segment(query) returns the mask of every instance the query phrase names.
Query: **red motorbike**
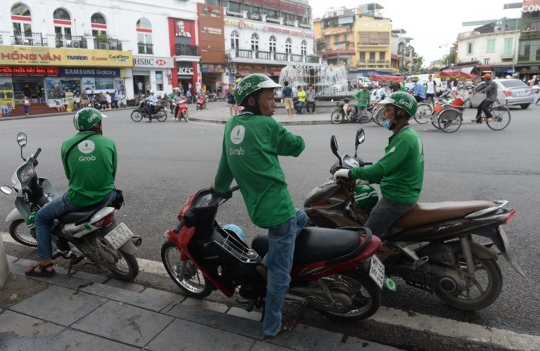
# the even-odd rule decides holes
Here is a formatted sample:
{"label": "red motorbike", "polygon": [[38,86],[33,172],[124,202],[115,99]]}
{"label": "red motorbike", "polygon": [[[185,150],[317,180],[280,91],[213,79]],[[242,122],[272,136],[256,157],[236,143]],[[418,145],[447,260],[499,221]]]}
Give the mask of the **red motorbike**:
{"label": "red motorbike", "polygon": [[182,118],[187,122],[185,123],[189,122],[188,108],[187,101],[188,101],[186,97],[184,97],[180,102],[175,105],[177,105],[176,107],[177,111],[175,116],[175,121],[181,121]]}
{"label": "red motorbike", "polygon": [[[220,226],[216,219],[218,209],[239,188],[235,186],[224,196],[219,195],[209,188],[200,190],[193,194],[182,208],[178,216],[179,224],[165,233],[167,240],[162,246],[161,255],[164,266],[172,279],[189,297],[205,298],[214,290],[219,290],[228,297],[232,297],[237,287],[241,297],[249,301],[246,310],[250,311],[254,308],[263,308],[266,291],[266,280],[255,270],[269,249],[268,234],[260,234],[254,238],[251,248],[234,232]],[[375,255],[382,242],[368,228],[354,227],[338,229],[318,228],[306,228],[297,236],[289,291],[285,301],[298,304],[303,308],[310,308],[337,319],[358,320],[369,318],[378,310],[381,300],[381,289],[385,281],[384,266]]]}
{"label": "red motorbike", "polygon": [[196,106],[196,110],[202,110],[207,108],[207,101],[205,96],[202,92],[198,97]]}

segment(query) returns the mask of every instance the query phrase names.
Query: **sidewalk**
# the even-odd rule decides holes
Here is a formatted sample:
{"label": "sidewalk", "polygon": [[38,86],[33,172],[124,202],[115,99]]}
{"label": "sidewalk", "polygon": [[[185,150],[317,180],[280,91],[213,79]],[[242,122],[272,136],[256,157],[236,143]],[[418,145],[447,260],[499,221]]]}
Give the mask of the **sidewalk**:
{"label": "sidewalk", "polygon": [[55,267],[57,274],[51,278],[30,278],[24,276],[24,267],[33,263],[8,256],[12,273],[6,285],[0,292],[0,350],[46,351],[74,349],[79,350],[180,350],[244,350],[259,351],[274,350],[278,351],[291,350],[358,350],[389,351],[398,349],[299,324],[296,330],[270,339],[263,336],[259,313],[248,313],[241,309],[220,304],[192,299],[184,296],[111,279],[107,277],[80,272],[67,276],[67,272],[60,267]]}

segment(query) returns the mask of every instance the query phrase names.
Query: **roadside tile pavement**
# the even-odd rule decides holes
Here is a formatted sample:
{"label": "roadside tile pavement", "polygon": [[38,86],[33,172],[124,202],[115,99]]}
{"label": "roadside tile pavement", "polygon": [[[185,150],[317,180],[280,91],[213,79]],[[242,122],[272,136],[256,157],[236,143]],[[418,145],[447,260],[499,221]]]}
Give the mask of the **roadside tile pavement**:
{"label": "roadside tile pavement", "polygon": [[[119,282],[87,273],[74,272],[68,277],[63,271],[50,278],[32,278],[24,276],[24,265],[30,262],[10,258],[11,280],[26,284],[26,293],[14,294],[13,303],[0,307],[0,350],[49,351],[74,349],[79,350],[150,350],[155,351],[176,349],[189,350],[242,350],[251,351],[314,350],[354,350],[389,351],[398,349],[364,340],[348,338],[342,334],[300,325],[294,331],[285,333],[275,338],[265,338],[262,332],[259,312],[250,313],[235,307],[230,308],[223,304],[196,300],[179,295],[134,284]],[[39,289],[31,289],[35,285],[39,285]],[[33,296],[27,292],[35,290]]]}

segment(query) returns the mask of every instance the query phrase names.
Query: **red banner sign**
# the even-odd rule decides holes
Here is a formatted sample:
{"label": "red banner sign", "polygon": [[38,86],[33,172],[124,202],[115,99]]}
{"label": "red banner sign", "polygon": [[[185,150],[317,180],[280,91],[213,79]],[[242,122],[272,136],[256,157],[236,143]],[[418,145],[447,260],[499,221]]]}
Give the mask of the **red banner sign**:
{"label": "red banner sign", "polygon": [[21,75],[37,75],[58,76],[59,74],[59,67],[10,67],[0,66],[0,74]]}

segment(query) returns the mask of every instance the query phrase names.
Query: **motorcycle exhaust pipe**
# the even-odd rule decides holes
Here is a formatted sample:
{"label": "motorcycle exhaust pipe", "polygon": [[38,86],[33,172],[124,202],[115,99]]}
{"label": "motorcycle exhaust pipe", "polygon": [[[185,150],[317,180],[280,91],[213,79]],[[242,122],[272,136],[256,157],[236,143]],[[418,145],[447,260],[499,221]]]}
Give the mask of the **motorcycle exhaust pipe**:
{"label": "motorcycle exhaust pipe", "polygon": [[139,247],[142,243],[142,238],[139,236],[134,236],[130,239],[133,244],[137,247]]}
{"label": "motorcycle exhaust pipe", "polygon": [[294,302],[299,303],[303,305],[307,305],[308,304],[308,300],[299,296],[294,295],[289,293],[287,293],[285,297],[285,300],[287,300],[291,302]]}

